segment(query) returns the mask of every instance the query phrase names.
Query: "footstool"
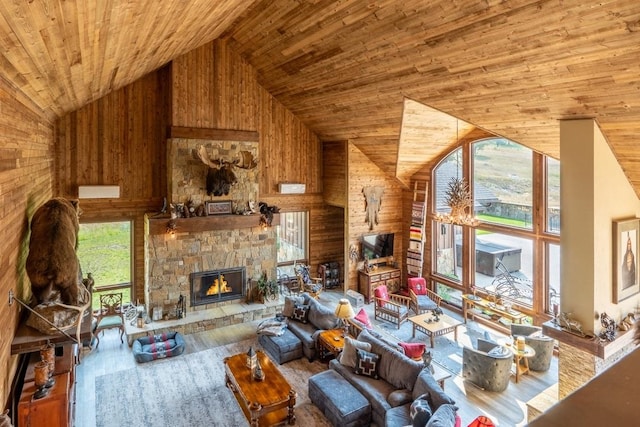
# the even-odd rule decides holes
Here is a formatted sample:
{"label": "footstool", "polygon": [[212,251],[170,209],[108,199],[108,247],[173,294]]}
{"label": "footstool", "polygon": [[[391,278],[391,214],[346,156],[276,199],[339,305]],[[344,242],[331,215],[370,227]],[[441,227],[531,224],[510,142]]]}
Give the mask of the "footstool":
{"label": "footstool", "polygon": [[288,329],[284,329],[284,333],[279,336],[262,334],[258,335],[258,341],[273,360],[280,364],[293,360],[301,358],[303,355],[302,342],[297,336]]}
{"label": "footstool", "polygon": [[323,413],[332,424],[334,426],[369,426],[371,421],[371,408],[370,404],[362,394],[336,371],[330,369],[314,375],[308,379],[308,394],[310,399]]}

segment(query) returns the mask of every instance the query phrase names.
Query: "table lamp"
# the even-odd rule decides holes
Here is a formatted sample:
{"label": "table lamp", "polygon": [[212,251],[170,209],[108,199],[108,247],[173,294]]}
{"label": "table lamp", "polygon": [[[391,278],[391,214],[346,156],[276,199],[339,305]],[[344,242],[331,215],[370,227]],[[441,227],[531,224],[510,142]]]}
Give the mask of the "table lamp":
{"label": "table lamp", "polygon": [[348,325],[346,320],[350,318],[354,317],[355,314],[351,305],[348,299],[344,298],[340,299],[335,311],[335,315],[342,321],[344,330],[343,333],[343,337],[346,337],[348,334]]}

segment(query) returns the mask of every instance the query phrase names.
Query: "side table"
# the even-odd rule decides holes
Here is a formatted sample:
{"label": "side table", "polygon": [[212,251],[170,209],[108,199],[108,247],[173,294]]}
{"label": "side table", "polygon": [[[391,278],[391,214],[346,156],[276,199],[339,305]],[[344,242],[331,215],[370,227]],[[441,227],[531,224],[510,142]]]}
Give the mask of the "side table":
{"label": "side table", "polygon": [[321,360],[330,354],[336,357],[342,352],[344,345],[343,329],[334,329],[321,332],[318,338],[318,348]]}
{"label": "side table", "polygon": [[535,356],[535,351],[531,346],[525,345],[524,351],[518,351],[513,344],[509,347],[514,355],[515,371],[515,375],[516,383],[518,383],[521,375],[528,374],[529,370],[528,358]]}

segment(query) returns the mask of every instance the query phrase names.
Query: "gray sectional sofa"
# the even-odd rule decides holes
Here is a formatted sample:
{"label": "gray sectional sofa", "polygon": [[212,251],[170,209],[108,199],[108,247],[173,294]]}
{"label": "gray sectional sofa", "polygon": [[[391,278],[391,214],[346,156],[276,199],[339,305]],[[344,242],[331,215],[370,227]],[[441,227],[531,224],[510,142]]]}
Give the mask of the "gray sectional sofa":
{"label": "gray sectional sofa", "polygon": [[[317,355],[317,337],[321,331],[338,328],[339,320],[331,309],[323,305],[306,293],[296,297],[290,296],[285,297],[285,303],[282,315],[288,318],[287,331],[280,337],[265,335],[259,335],[259,342],[278,363],[284,363],[300,356],[298,341],[301,343],[302,354],[312,362]],[[304,306],[308,310],[305,318],[296,320],[296,306]]]}
{"label": "gray sectional sofa", "polygon": [[[354,368],[340,360],[345,355],[345,351],[339,359],[332,360],[329,365],[329,369],[340,375],[324,372],[312,376],[309,381],[309,396],[313,403],[317,405],[334,425],[367,425],[371,422],[379,426],[395,427],[411,425],[410,407],[415,400],[427,396],[434,415],[442,405],[441,415],[446,411],[445,425],[455,426],[456,419],[454,402],[440,387],[430,373],[421,362],[417,362],[407,357],[391,344],[386,342],[374,332],[365,329],[358,335],[358,341],[370,344],[370,352],[380,356],[377,368],[378,378],[357,374]],[[355,407],[345,406],[345,402],[366,402]],[[335,420],[342,420],[339,424]],[[338,396],[337,390],[341,390]]]}

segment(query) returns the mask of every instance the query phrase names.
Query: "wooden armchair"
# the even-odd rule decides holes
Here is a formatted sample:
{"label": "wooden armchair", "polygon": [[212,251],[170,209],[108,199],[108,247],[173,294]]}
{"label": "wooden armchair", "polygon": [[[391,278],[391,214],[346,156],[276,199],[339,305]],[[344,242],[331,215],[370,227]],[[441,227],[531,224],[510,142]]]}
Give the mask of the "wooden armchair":
{"label": "wooden armchair", "polygon": [[426,285],[426,280],[422,277],[412,277],[408,279],[409,296],[411,300],[410,307],[416,314],[421,314],[427,311],[432,311],[440,307],[441,301],[441,297],[434,292],[428,289]]}
{"label": "wooden armchair", "polygon": [[410,299],[411,298],[395,294],[389,294],[386,285],[382,285],[377,287],[374,291],[374,297],[375,301],[374,308],[374,318],[394,322],[399,330],[401,324],[408,319]]}
{"label": "wooden armchair", "polygon": [[277,272],[278,276],[278,280],[280,287],[281,294],[284,294],[285,288],[289,295],[298,295],[301,290],[299,283],[297,278],[292,278],[288,275],[278,270]]}
{"label": "wooden armchair", "polygon": [[302,291],[309,293],[313,298],[318,298],[323,289],[322,282],[322,278],[311,278],[309,271],[309,266],[302,264],[294,264],[294,270],[296,274],[298,285]]}
{"label": "wooden armchair", "polygon": [[99,332],[106,330],[104,329],[118,328],[120,331],[120,338],[123,343],[123,335],[125,331],[124,326],[124,316],[122,308],[122,293],[107,293],[100,295],[100,307],[96,314],[97,321],[96,328],[93,334],[97,341],[96,348],[99,346]]}

